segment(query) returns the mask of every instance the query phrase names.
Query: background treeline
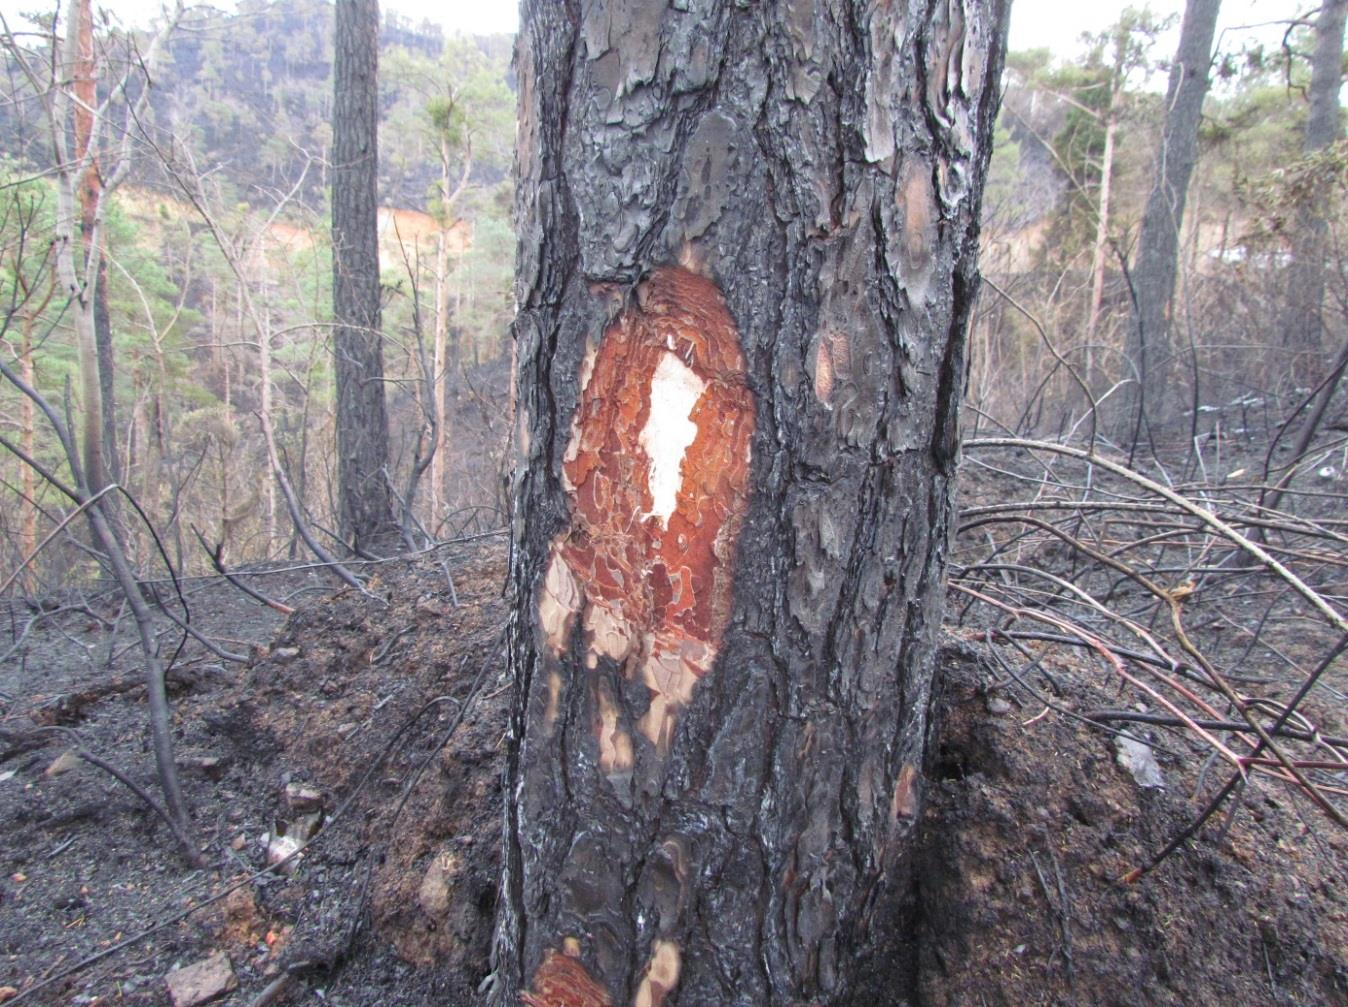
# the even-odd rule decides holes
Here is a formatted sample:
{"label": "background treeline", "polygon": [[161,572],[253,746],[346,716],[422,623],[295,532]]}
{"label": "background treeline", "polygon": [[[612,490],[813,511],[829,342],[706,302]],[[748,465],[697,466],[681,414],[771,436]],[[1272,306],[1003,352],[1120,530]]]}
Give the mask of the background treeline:
{"label": "background treeline", "polygon": [[[285,0],[275,4],[245,2],[235,16],[188,11],[162,38],[154,67],[141,64],[157,40],[105,26],[95,33],[100,114],[107,122],[97,169],[106,178],[125,161],[124,177],[101,197],[113,382],[104,390],[110,474],[139,501],[182,569],[207,564],[196,535],[230,564],[297,555],[296,538],[269,470],[260,414],[269,416],[280,460],[312,525],[324,534],[335,528],[331,266],[327,180],[332,108],[332,6],[317,0]],[[427,534],[442,536],[474,522],[499,523],[501,496],[514,252],[509,178],[515,133],[511,37],[447,38],[436,27],[386,15],[381,31],[380,248],[387,391],[392,430],[390,483],[403,486],[419,436],[426,436],[426,395],[441,397],[440,445],[433,468],[421,479],[416,511]],[[52,247],[62,203],[44,94],[51,82],[25,75],[23,66],[51,66],[49,18],[43,25],[6,25],[6,98],[0,110],[0,286],[5,354],[45,397],[75,419],[82,408],[72,301],[63,288]],[[0,568],[12,571],[59,519],[66,500],[8,451],[0,462]],[[30,401],[8,386],[0,394],[0,427],[52,471],[62,469],[61,447]],[[36,592],[95,570],[74,540],[45,550],[24,574],[27,587]],[[133,552],[144,562],[152,546],[144,522],[125,520]]]}
{"label": "background treeline", "polygon": [[[993,164],[985,197],[983,272],[989,280],[973,332],[969,425],[1039,436],[1086,436],[1094,402],[1098,431],[1127,452],[1139,436],[1147,447],[1188,451],[1194,436],[1214,433],[1264,439],[1326,375],[1343,339],[1344,277],[1340,221],[1346,151],[1340,140],[1316,154],[1303,154],[1313,45],[1312,11],[1301,16],[1286,8],[1282,45],[1257,46],[1219,35],[1199,130],[1198,158],[1181,223],[1176,291],[1164,344],[1153,349],[1164,365],[1146,393],[1159,407],[1140,431],[1132,420],[1127,387],[1139,378],[1139,362],[1130,342],[1138,293],[1134,275],[1144,209],[1157,175],[1173,41],[1158,38],[1171,22],[1129,9],[1112,29],[1092,39],[1081,59],[1063,63],[1044,50],[1010,53]],[[1285,323],[1297,229],[1308,212],[1328,223],[1320,339],[1307,343]]]}

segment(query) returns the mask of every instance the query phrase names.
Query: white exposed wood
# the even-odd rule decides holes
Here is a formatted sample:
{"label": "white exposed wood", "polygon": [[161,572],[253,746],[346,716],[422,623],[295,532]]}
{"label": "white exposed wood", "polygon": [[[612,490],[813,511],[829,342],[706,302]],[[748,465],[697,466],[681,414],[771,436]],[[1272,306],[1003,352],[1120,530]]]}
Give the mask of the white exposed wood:
{"label": "white exposed wood", "polygon": [[676,506],[678,489],[682,481],[681,468],[686,451],[697,435],[697,425],[691,420],[692,411],[705,390],[707,384],[672,352],[665,352],[662,357],[652,378],[649,399],[649,416],[638,441],[650,460],[648,482],[652,500],[651,514],[666,525]]}

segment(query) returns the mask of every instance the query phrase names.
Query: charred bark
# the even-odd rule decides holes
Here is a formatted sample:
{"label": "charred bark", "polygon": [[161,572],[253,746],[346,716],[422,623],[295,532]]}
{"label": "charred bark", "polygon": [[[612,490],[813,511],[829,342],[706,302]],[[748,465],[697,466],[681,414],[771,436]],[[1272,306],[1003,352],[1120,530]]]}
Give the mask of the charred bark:
{"label": "charred bark", "polygon": [[1198,156],[1198,131],[1203,103],[1209,86],[1212,45],[1221,0],[1187,0],[1177,54],[1170,72],[1162,139],[1156,162],[1154,183],[1144,213],[1132,277],[1134,301],[1129,357],[1136,369],[1134,382],[1124,389],[1120,435],[1127,437],[1141,424],[1155,425],[1175,409],[1158,394],[1167,386],[1173,352],[1170,342],[1171,307],[1176,283],[1179,240],[1189,181]]}
{"label": "charred bark", "polygon": [[976,292],[977,216],[998,90],[1006,7],[1000,0],[941,3],[579,4],[526,2],[519,48],[517,418],[511,657],[517,689],[511,734],[506,859],[495,962],[497,1004],[766,1004],[864,1002],[864,959],[911,960],[896,910],[909,888],[909,852],[923,785],[931,684],[952,500],[967,321]]}
{"label": "charred bark", "polygon": [[391,539],[398,535],[387,477],[388,433],[380,324],[380,292],[377,235],[377,70],[379,17],[377,0],[336,0],[332,169],[332,227],[336,374],[339,523],[342,536],[359,550]]}

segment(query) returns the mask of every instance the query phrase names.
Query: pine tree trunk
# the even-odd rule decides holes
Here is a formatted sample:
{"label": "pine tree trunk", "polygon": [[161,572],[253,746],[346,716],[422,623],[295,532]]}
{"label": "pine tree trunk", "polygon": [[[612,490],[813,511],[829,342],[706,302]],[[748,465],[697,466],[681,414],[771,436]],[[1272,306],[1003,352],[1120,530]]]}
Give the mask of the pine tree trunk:
{"label": "pine tree trunk", "polygon": [[[1323,370],[1323,306],[1326,260],[1328,252],[1328,226],[1322,202],[1300,208],[1293,237],[1292,258],[1283,323],[1283,341],[1296,355],[1292,371],[1298,384],[1308,386],[1317,382]],[[1329,146],[1343,136],[1338,98],[1342,79],[1345,21],[1348,16],[1348,0],[1325,0],[1316,22],[1308,114],[1302,148],[1308,155]]]}
{"label": "pine tree trunk", "polygon": [[384,392],[377,234],[377,100],[378,0],[336,0],[332,177],[332,226],[337,407],[339,526],[343,538],[362,549],[395,538],[397,531],[385,468],[388,460],[388,425]]}
{"label": "pine tree trunk", "polygon": [[495,1003],[533,1005],[882,1003],[902,1002],[913,951],[900,927],[928,744],[928,712],[952,502],[966,329],[975,297],[978,211],[998,92],[1007,5],[829,2],[576,5],[526,1],[517,62],[520,74],[517,434],[511,658],[517,686],[509,760],[506,863],[496,951]]}
{"label": "pine tree trunk", "polygon": [[1119,434],[1127,438],[1138,423],[1138,409],[1144,409],[1143,420],[1152,426],[1175,412],[1175,402],[1166,395],[1172,355],[1169,327],[1176,280],[1180,233],[1189,182],[1198,157],[1198,131],[1203,103],[1208,89],[1212,44],[1221,0],[1187,0],[1178,49],[1169,80],[1162,140],[1156,163],[1154,183],[1144,213],[1132,277],[1135,301],[1128,341],[1128,358],[1136,366],[1135,382],[1121,391]]}

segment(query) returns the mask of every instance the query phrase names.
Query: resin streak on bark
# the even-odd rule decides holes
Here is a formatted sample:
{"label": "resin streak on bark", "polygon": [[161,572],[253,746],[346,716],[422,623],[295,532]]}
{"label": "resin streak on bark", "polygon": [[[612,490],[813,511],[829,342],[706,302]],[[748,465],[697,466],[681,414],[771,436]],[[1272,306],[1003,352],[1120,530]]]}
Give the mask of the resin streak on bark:
{"label": "resin streak on bark", "polygon": [[[635,301],[608,327],[588,369],[562,473],[573,513],[571,528],[556,539],[539,609],[541,627],[554,656],[566,649],[578,613],[585,633],[586,664],[593,669],[601,658],[611,658],[650,689],[650,704],[638,727],[662,754],[668,750],[677,710],[686,705],[698,680],[710,671],[730,612],[734,542],[747,505],[750,450],[754,414],[736,329],[714,284],[682,268],[657,269],[638,289]],[[601,697],[598,732],[605,771],[630,770],[630,746],[614,726],[611,700]]]}

